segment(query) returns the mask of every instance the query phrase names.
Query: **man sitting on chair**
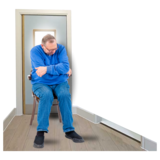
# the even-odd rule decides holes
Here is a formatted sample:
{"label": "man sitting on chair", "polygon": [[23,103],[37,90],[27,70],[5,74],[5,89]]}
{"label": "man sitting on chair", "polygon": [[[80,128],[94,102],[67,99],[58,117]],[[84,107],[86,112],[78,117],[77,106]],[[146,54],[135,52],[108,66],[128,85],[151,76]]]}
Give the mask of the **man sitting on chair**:
{"label": "man sitting on chair", "polygon": [[67,53],[65,47],[62,45],[57,43],[55,37],[49,34],[48,34],[42,38],[42,44],[34,46],[30,51],[30,55],[32,68],[32,79],[31,77],[32,90],[36,96],[40,99],[38,107],[37,120],[38,124],[37,129],[37,134],[34,141],[34,147],[38,148],[42,148],[44,145],[44,132],[48,133],[50,131],[48,130],[49,124],[49,119],[52,103],[54,101],[54,97],[53,92],[57,96],[59,103],[60,111],[62,116],[63,126],[63,132],[65,132],[65,137],[71,139],[75,142],[84,142],[84,139],[80,136],[74,131],[75,129],[72,124],[73,122],[72,112],[71,97],[69,90],[70,87],[68,83],[68,79],[72,72],[69,67],[69,63]]}

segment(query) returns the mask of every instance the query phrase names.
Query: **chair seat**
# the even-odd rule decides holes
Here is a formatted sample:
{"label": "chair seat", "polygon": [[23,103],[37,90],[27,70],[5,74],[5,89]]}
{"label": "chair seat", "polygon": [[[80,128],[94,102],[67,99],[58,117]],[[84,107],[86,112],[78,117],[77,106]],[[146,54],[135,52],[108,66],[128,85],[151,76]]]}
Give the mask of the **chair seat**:
{"label": "chair seat", "polygon": [[55,93],[53,93],[54,97],[54,99],[58,99]]}
{"label": "chair seat", "polygon": [[[55,93],[53,93],[54,99],[58,99]],[[39,99],[34,93],[32,90],[32,97],[35,96]]]}

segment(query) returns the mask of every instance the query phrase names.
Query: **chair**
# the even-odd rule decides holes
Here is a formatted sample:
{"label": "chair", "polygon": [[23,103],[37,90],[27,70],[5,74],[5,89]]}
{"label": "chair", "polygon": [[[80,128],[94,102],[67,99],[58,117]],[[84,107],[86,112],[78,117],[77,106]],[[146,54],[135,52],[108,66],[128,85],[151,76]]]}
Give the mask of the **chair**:
{"label": "chair", "polygon": [[[32,125],[32,122],[34,118],[36,105],[36,100],[39,104],[39,99],[40,101],[39,97],[36,96],[32,90],[32,97],[34,98],[33,103],[33,107],[32,114],[30,122],[30,125]],[[54,98],[55,100],[56,98],[57,102],[56,104],[52,104],[52,106],[57,106],[58,116],[60,124],[62,122],[63,124],[60,111],[59,106],[59,102],[57,97],[53,92]],[[28,79],[31,80],[31,78],[32,74],[31,76],[32,71],[31,69],[30,75],[27,76]]]}

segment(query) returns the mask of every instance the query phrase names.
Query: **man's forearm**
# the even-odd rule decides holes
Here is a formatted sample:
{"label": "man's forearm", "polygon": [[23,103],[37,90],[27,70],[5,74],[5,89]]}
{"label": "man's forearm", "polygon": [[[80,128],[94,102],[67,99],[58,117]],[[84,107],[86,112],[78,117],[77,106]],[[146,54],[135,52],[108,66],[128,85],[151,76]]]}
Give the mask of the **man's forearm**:
{"label": "man's forearm", "polygon": [[47,72],[45,72],[52,75],[56,75],[65,74],[69,71],[69,63],[59,63],[55,65],[46,66],[47,68]]}
{"label": "man's forearm", "polygon": [[51,66],[46,66],[47,68],[47,72],[45,73],[49,74],[54,75],[59,75],[59,74],[55,68],[55,65],[49,65]]}

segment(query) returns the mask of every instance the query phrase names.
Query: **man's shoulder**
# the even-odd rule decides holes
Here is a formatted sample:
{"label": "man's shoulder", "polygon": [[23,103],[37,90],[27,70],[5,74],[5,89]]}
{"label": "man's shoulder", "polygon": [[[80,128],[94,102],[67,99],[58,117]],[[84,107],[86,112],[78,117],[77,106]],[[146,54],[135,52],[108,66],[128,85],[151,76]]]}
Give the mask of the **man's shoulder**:
{"label": "man's shoulder", "polygon": [[62,54],[66,52],[66,49],[64,45],[60,44],[57,45],[59,46],[57,54],[60,55],[64,55]]}
{"label": "man's shoulder", "polygon": [[30,51],[38,51],[41,47],[41,45],[37,45],[33,47],[32,47]]}
{"label": "man's shoulder", "polygon": [[61,49],[66,48],[64,45],[57,43],[58,47]]}
{"label": "man's shoulder", "polygon": [[64,45],[57,43],[58,47],[63,47]]}

